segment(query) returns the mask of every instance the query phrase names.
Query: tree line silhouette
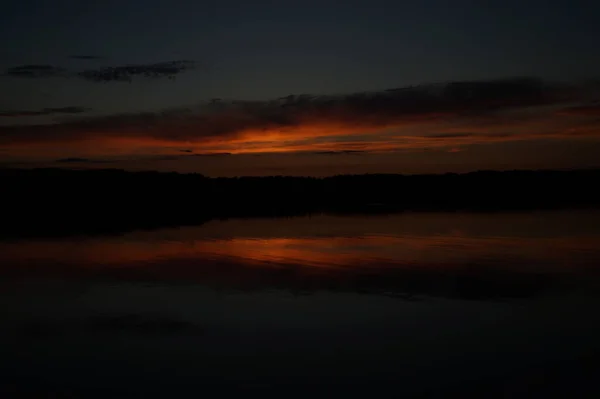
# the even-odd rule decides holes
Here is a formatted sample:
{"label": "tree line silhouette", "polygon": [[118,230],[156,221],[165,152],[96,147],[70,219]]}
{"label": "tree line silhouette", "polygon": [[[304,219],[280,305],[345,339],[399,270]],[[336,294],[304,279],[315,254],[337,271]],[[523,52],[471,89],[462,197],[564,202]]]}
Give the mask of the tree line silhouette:
{"label": "tree line silhouette", "polygon": [[385,174],[343,175],[322,178],[278,176],[257,177],[211,178],[202,175],[156,172],[131,172],[117,169],[77,170],[53,168],[41,169],[9,169],[0,169],[4,218],[0,232],[3,238],[28,236],[118,232],[130,230],[196,224],[217,218],[294,216],[321,213],[380,213],[410,211],[491,211],[594,207],[600,204],[600,191],[596,190],[594,182],[600,180],[600,170],[540,171],[480,171],[463,174],[415,175]]}

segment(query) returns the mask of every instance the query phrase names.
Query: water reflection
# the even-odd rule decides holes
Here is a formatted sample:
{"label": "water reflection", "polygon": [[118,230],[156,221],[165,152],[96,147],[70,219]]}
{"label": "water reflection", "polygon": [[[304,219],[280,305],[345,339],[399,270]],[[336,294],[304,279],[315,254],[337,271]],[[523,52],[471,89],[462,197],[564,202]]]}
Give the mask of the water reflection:
{"label": "water reflection", "polygon": [[600,232],[594,228],[600,224],[600,212],[585,212],[525,214],[407,214],[381,217],[335,217],[329,216],[276,220],[241,220],[214,222],[200,227],[129,233],[122,236],[51,240],[0,242],[1,273],[6,277],[49,275],[56,277],[103,278],[126,280],[195,282],[223,289],[287,289],[298,294],[323,290],[368,293],[412,299],[417,295],[444,296],[473,299],[512,297],[520,298],[535,295],[549,288],[565,288],[573,279],[594,272],[600,261]]}
{"label": "water reflection", "polygon": [[188,239],[183,230],[178,241],[139,241],[135,236],[118,238],[100,238],[66,241],[35,241],[11,243],[0,243],[1,257],[3,264],[53,262],[78,264],[82,267],[97,265],[123,265],[135,263],[151,263],[174,259],[221,260],[234,260],[238,262],[263,266],[291,264],[307,267],[330,268],[345,268],[373,266],[388,264],[433,267],[443,264],[447,267],[467,261],[486,262],[504,262],[506,267],[511,267],[510,260],[517,259],[524,263],[533,262],[527,267],[576,267],[596,262],[600,256],[597,249],[600,238],[583,236],[547,238],[479,237],[430,235],[394,236],[368,235],[357,237],[243,238],[207,239]]}
{"label": "water reflection", "polygon": [[406,214],[371,218],[320,216],[313,218],[215,221],[199,227],[128,233],[121,236],[49,240],[0,242],[0,395],[34,397],[185,397],[217,392],[312,396],[334,391],[336,396],[393,392],[398,397],[524,397],[584,397],[597,388],[599,299],[600,211],[511,214]]}

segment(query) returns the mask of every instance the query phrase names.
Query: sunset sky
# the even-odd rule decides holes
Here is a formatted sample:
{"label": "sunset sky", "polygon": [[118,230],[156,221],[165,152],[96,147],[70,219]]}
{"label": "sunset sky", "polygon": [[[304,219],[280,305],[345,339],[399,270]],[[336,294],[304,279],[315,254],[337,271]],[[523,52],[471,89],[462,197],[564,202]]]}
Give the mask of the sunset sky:
{"label": "sunset sky", "polygon": [[212,176],[259,175],[327,175],[343,173],[421,173],[491,169],[600,167],[600,54],[598,50],[600,3],[593,1],[441,1],[274,1],[110,0],[98,3],[69,0],[8,0],[0,12],[0,165],[20,167],[49,166],[197,172]]}

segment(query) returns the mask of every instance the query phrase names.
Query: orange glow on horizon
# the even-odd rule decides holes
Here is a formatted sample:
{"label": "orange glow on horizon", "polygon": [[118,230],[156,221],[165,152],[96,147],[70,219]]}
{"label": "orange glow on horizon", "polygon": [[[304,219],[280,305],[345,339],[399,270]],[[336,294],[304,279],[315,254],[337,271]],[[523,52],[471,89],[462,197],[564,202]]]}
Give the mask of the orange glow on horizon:
{"label": "orange glow on horizon", "polygon": [[478,144],[488,144],[512,141],[552,139],[600,139],[600,128],[594,120],[555,113],[543,116],[529,117],[523,120],[465,119],[437,114],[425,115],[399,120],[375,121],[368,118],[357,121],[314,119],[289,127],[241,128],[223,135],[203,136],[203,125],[157,126],[145,129],[134,128],[100,131],[61,131],[59,126],[43,135],[43,130],[34,135],[11,136],[12,141],[0,142],[0,146],[8,156],[15,158],[46,159],[69,157],[127,157],[181,154],[180,149],[185,148],[197,153],[207,154],[227,152],[233,154],[277,153],[321,151],[348,151],[352,150],[369,151],[420,150],[435,148],[455,148]]}

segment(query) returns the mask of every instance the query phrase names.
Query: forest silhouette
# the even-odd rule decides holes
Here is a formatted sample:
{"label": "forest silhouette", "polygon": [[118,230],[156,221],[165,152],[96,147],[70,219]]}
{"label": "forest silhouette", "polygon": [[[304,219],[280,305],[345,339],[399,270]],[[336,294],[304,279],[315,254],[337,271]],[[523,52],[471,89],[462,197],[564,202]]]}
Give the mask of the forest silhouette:
{"label": "forest silhouette", "polygon": [[600,193],[593,184],[600,179],[600,170],[538,171],[480,171],[462,174],[418,175],[383,174],[343,175],[322,178],[278,176],[222,178],[212,178],[201,175],[157,172],[132,172],[115,169],[81,170],[52,168],[42,169],[8,169],[1,169],[3,218],[0,236],[4,239],[41,236],[118,233],[138,229],[147,229],[185,225],[197,225],[210,220],[242,217],[288,217],[323,213],[358,214],[374,214],[410,211],[490,211],[597,207],[600,203]]}

